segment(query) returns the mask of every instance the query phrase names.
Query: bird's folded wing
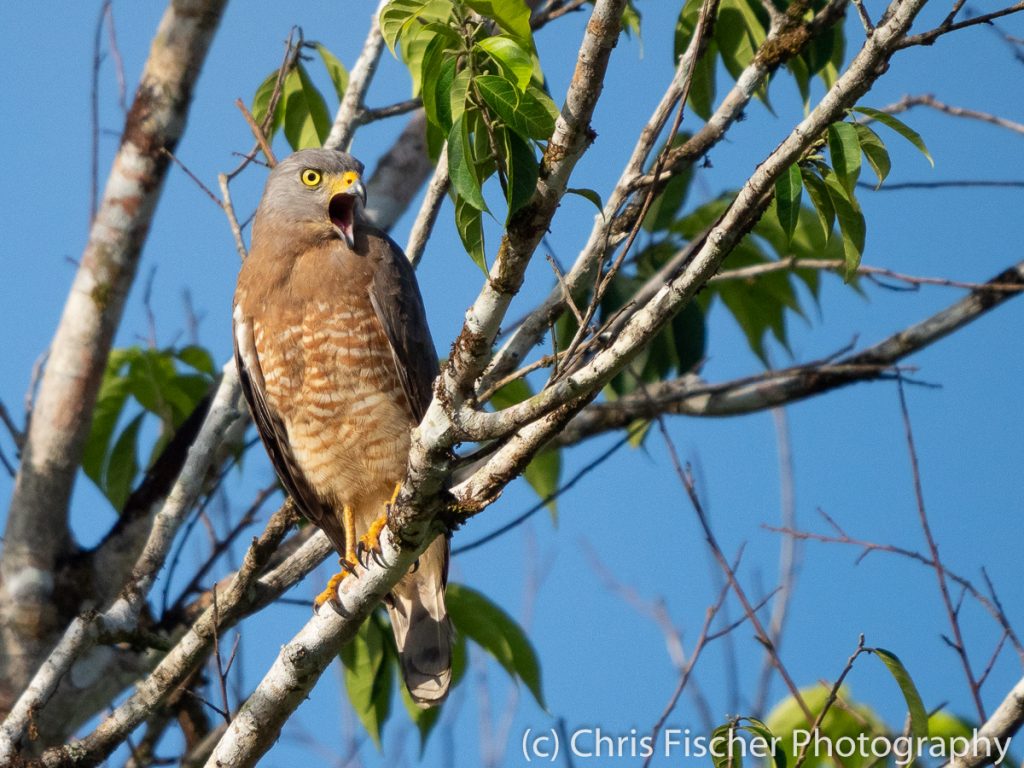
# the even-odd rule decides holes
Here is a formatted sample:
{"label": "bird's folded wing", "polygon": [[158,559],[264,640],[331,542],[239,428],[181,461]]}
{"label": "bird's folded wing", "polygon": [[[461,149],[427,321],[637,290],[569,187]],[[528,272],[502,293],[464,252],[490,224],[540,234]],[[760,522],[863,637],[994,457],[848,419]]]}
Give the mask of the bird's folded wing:
{"label": "bird's folded wing", "polygon": [[326,533],[332,544],[338,552],[345,552],[344,532],[340,522],[329,506],[310,487],[291,450],[286,427],[281,418],[267,402],[264,377],[254,339],[253,326],[250,319],[236,314],[234,325],[235,359],[242,390],[250,408],[255,423],[273,464],[280,481],[303,515]]}
{"label": "bird's folded wing", "polygon": [[379,263],[372,281],[370,299],[376,315],[389,341],[396,369],[416,422],[421,420],[432,398],[432,385],[438,373],[437,355],[431,338],[423,304],[413,269],[399,246],[383,233],[370,229],[369,238],[370,248],[378,250]]}

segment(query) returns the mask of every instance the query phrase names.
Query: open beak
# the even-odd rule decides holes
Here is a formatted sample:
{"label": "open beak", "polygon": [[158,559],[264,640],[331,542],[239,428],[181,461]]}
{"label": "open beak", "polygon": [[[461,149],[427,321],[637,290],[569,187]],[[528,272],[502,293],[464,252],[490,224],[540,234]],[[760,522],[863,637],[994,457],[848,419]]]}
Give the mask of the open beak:
{"label": "open beak", "polygon": [[331,193],[328,209],[328,214],[334,228],[351,248],[354,244],[354,229],[356,202],[358,199],[365,207],[366,199],[366,189],[360,177],[356,172],[351,171],[345,173],[332,184]]}

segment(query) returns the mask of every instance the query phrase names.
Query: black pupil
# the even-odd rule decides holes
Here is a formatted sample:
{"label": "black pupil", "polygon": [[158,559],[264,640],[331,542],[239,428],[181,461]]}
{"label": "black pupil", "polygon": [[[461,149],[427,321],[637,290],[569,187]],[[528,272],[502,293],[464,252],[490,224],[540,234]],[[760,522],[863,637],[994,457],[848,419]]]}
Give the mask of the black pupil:
{"label": "black pupil", "polygon": [[317,174],[311,170],[306,173],[306,179],[308,183],[315,183],[317,179]]}

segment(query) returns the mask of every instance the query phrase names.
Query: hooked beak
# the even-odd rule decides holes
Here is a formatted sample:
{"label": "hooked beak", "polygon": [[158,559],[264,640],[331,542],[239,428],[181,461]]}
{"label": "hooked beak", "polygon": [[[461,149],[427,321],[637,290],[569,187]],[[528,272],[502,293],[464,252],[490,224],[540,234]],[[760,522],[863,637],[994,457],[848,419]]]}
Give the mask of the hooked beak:
{"label": "hooked beak", "polygon": [[365,207],[366,199],[366,189],[358,173],[351,171],[345,173],[332,183],[328,212],[329,217],[334,228],[351,248],[354,244],[354,231],[356,200],[360,201]]}

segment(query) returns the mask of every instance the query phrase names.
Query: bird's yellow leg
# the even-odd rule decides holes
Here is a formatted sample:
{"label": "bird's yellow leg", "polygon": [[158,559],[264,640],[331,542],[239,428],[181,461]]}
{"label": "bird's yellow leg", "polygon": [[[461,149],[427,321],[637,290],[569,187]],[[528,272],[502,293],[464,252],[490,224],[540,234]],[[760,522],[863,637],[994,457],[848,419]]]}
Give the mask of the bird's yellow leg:
{"label": "bird's yellow leg", "polygon": [[387,524],[390,509],[394,504],[401,490],[401,482],[395,485],[390,501],[386,503],[383,513],[374,520],[364,536],[360,538],[357,550],[358,556],[367,553],[378,559],[382,553],[380,542],[380,535]]}
{"label": "bird's yellow leg", "polygon": [[337,599],[337,590],[342,580],[347,576],[355,573],[356,553],[356,537],[354,511],[350,505],[343,506],[342,522],[344,531],[346,551],[344,557],[340,559],[342,570],[330,578],[326,587],[314,600],[314,611],[318,611],[323,604]]}

